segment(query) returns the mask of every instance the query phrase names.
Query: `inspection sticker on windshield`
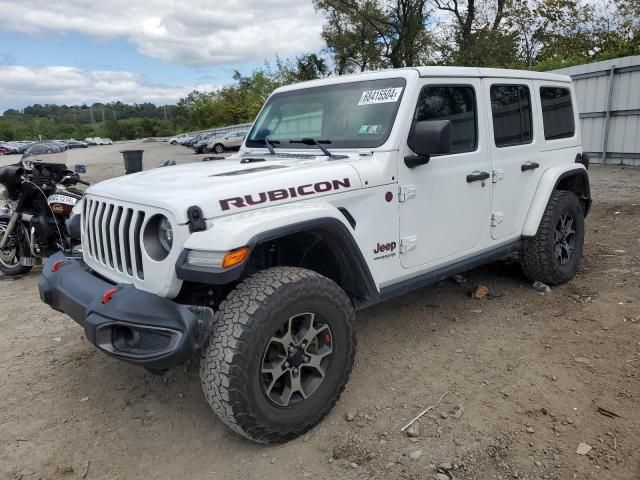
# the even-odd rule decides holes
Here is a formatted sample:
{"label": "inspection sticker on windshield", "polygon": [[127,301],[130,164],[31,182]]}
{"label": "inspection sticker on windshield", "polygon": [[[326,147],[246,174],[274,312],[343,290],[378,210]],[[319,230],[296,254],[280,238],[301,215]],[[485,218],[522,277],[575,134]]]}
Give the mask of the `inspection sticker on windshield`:
{"label": "inspection sticker on windshield", "polygon": [[398,87],[396,88],[388,88],[364,91],[361,96],[358,106],[383,103],[390,103],[398,101],[404,87]]}

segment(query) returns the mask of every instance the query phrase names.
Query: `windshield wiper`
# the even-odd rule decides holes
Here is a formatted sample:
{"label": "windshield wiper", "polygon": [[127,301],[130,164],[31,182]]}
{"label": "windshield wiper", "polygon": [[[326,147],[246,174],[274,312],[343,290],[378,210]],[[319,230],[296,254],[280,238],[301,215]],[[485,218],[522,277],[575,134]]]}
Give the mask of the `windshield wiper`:
{"label": "windshield wiper", "polygon": [[330,152],[323,144],[332,144],[331,140],[319,140],[311,138],[303,138],[299,140],[289,140],[289,143],[298,143],[308,145],[314,145],[318,147],[322,152],[326,156],[330,159],[333,160],[348,158],[348,156],[340,155],[335,155]]}
{"label": "windshield wiper", "polygon": [[264,143],[267,148],[269,151],[270,155],[275,156],[276,154],[275,149],[273,145],[276,144],[280,144],[280,141],[276,140],[269,140],[269,139],[265,137],[265,138],[253,140],[258,143]]}

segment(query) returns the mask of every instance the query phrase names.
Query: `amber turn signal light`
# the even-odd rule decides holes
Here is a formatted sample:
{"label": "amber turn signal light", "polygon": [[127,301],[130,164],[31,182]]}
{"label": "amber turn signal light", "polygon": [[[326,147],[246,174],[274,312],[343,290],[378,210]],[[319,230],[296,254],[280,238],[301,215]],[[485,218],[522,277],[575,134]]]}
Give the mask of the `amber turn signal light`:
{"label": "amber turn signal light", "polygon": [[222,264],[222,268],[229,268],[237,265],[243,262],[247,257],[249,253],[249,247],[241,247],[241,248],[227,252],[224,256]]}

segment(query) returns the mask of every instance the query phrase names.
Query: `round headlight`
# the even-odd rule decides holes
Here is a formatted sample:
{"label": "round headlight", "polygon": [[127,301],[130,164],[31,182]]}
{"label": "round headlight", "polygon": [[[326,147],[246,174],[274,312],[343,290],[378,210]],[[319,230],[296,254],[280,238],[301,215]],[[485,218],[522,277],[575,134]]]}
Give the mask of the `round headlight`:
{"label": "round headlight", "polygon": [[164,215],[155,215],[150,218],[145,227],[143,237],[143,241],[146,252],[153,260],[161,261],[168,257],[173,245],[173,233],[170,221]]}
{"label": "round headlight", "polygon": [[173,233],[170,221],[166,217],[162,217],[158,224],[158,235],[162,246],[164,250],[168,253],[171,251],[173,243]]}

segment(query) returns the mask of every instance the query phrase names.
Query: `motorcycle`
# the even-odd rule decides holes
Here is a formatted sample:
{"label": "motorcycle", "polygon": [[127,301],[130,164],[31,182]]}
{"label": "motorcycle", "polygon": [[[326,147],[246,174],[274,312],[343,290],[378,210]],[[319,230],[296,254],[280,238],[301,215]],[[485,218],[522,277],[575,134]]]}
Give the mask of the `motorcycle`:
{"label": "motorcycle", "polygon": [[73,208],[82,198],[85,192],[73,187],[78,184],[90,185],[79,177],[79,173],[85,173],[86,169],[80,164],[72,171],[66,167],[66,152],[58,149],[35,145],[25,152],[19,163],[0,167],[0,272],[8,276],[22,275],[30,271],[33,266],[41,264],[43,259],[61,250],[68,256],[77,256],[81,254],[80,239],[80,215],[73,215]]}

